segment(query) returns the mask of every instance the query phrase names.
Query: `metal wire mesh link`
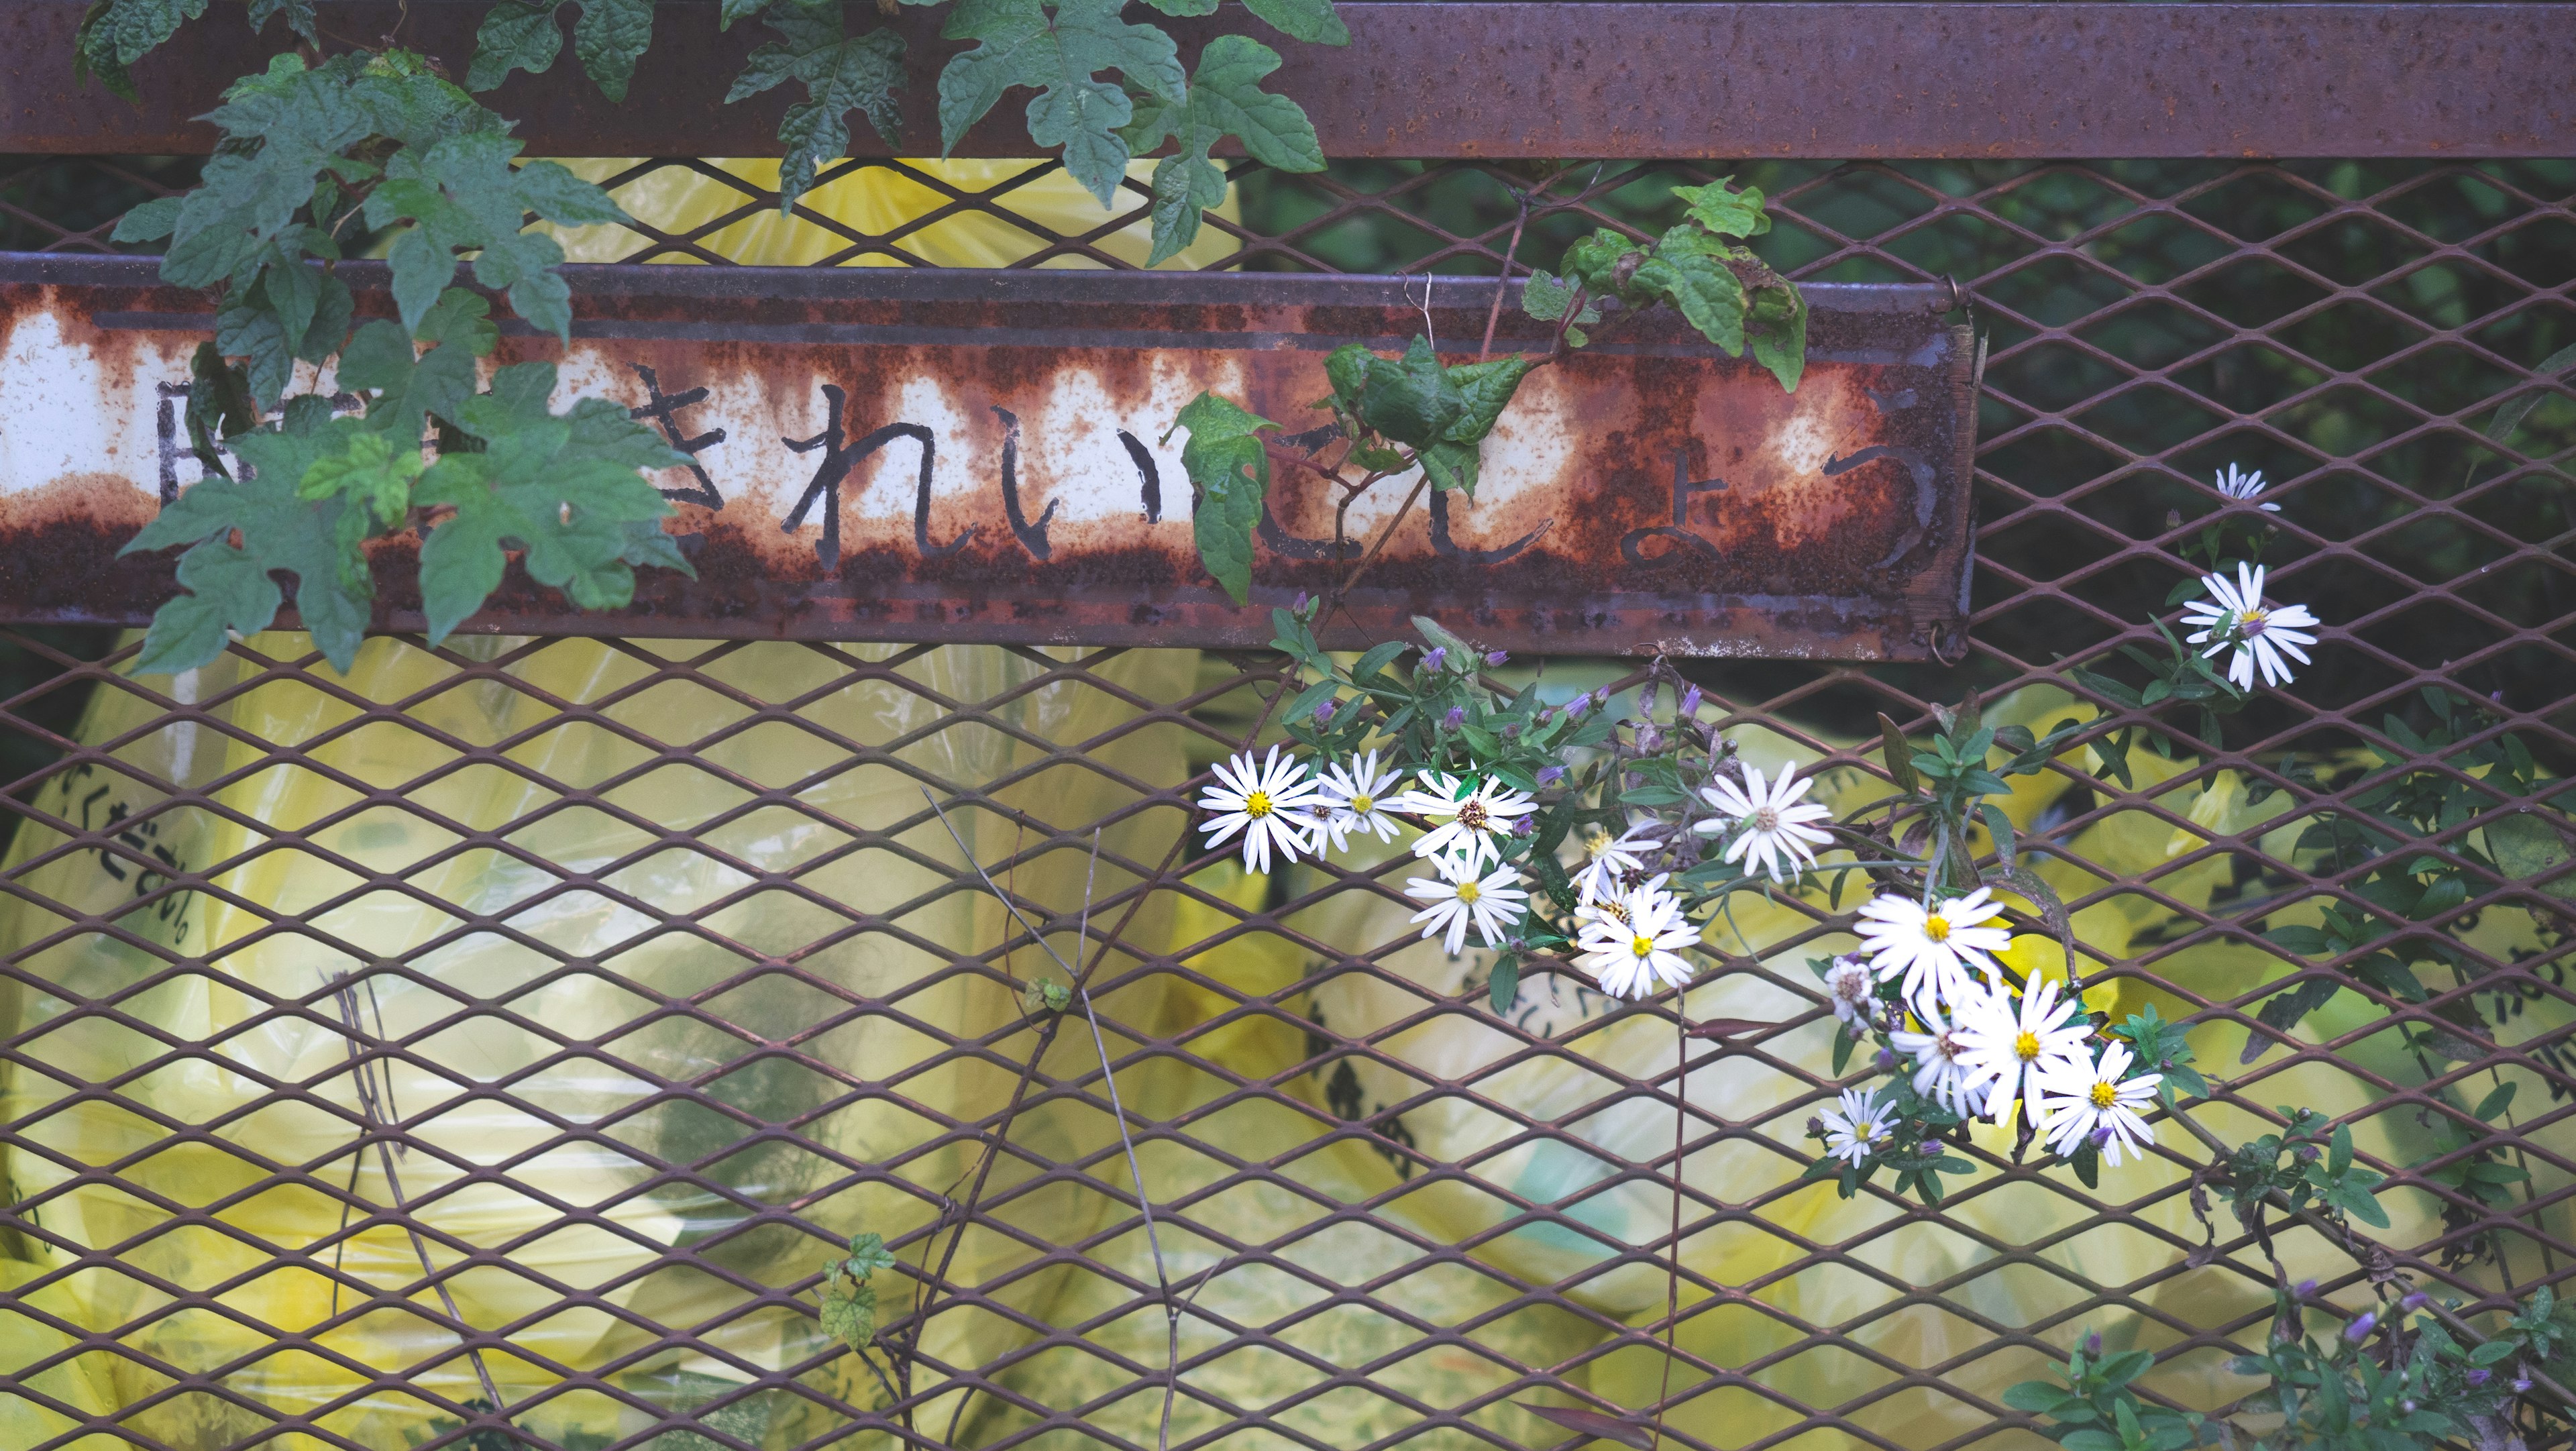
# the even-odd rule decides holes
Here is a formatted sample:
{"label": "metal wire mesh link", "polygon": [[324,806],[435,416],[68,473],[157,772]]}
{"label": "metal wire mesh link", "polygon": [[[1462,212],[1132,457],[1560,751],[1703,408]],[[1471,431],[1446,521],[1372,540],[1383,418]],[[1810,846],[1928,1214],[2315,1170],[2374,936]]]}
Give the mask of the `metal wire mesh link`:
{"label": "metal wire mesh link", "polygon": [[[25,1399],[58,1412],[38,1446],[104,1427],[139,1445],[247,1445],[299,1428],[318,1446],[477,1445],[462,1347],[508,1360],[511,1432],[530,1446],[827,1446],[853,1425],[907,1440],[842,1355],[812,1336],[743,1349],[810,1304],[813,1264],[853,1228],[894,1225],[904,1277],[958,1223],[1002,1251],[946,1276],[937,1318],[990,1329],[924,1348],[910,1405],[977,1388],[976,1445],[1150,1444],[1163,1369],[1159,1303],[1090,1052],[1041,1062],[1018,1130],[972,1216],[940,1207],[999,1119],[944,1085],[1017,1069],[1014,1021],[952,1012],[943,991],[1025,978],[1025,936],[989,910],[961,925],[924,917],[979,897],[910,807],[862,824],[815,793],[878,769],[999,831],[977,853],[1050,935],[1074,931],[1074,902],[1043,876],[1101,824],[1174,833],[1192,785],[1102,755],[1160,729],[1197,763],[1241,735],[1270,670],[1231,660],[1168,692],[1021,651],[1022,677],[965,690],[921,678],[940,652],[824,653],[793,683],[745,683],[743,645],[609,646],[631,677],[586,696],[539,677],[558,641],[441,657],[437,679],[375,695],[267,645],[197,700],[20,636],[38,673],[0,712],[61,763],[16,767],[15,808],[49,839],[0,875],[31,930],[6,958],[13,990],[62,1005],[7,1041],[14,1074],[47,1074],[66,1024],[110,1025],[136,1046],[123,1061],[7,1118],[15,1185],[0,1230],[55,1257],[4,1306],[62,1343],[21,1361]],[[1991,337],[1972,657],[1954,672],[1749,664],[1698,673],[1731,733],[1855,776],[1874,710],[1914,726],[1961,688],[2063,687],[2054,656],[2139,641],[2215,496],[2198,480],[2231,455],[2278,478],[2281,589],[2336,624],[2318,668],[2179,762],[2124,783],[2065,758],[2021,850],[2060,865],[2088,977],[2203,1017],[2205,1054],[2232,1079],[2211,1120],[2233,1141],[2290,1100],[2352,1116],[2410,1216],[2392,1261],[2479,1304],[2561,1278],[2570,1249],[2564,936],[2515,945],[2456,924],[2564,913],[2553,893],[2479,860],[2485,830],[2551,795],[2507,790],[2453,758],[2511,732],[2563,779],[2576,755],[2566,517],[2548,507],[2573,426],[2557,393],[2506,440],[2485,428],[2571,334],[2570,170],[2559,163],[2292,165],[1752,167],[1782,221],[1766,244],[1809,277],[1957,278]],[[1672,1040],[1670,1005],[1487,1014],[1478,983],[1426,964],[1393,911],[1404,865],[1334,866],[1257,893],[1191,854],[1170,868],[1113,839],[1093,920],[1109,1058],[1182,1279],[1214,1271],[1185,1320],[1177,1445],[1547,1445],[1515,1400],[1632,1408],[1654,1399],[1676,1064],[1615,1047]],[[1723,973],[1780,1025],[1691,1052],[1675,1443],[1970,1445],[2012,1419],[1995,1393],[2095,1325],[2163,1351],[2159,1398],[2206,1405],[2231,1389],[2211,1368],[2263,1323],[2259,1249],[2224,1223],[2207,1266],[2179,1174],[2201,1151],[2168,1133],[2160,1178],[2095,1190],[1975,1144],[1979,1175],[1935,1213],[1875,1193],[1822,1220],[1795,1183],[1803,1119],[1829,1096],[1823,1001],[1797,962],[1838,945],[1841,917],[1806,903]],[[1493,271],[1530,174],[1507,166],[1357,163],[1312,180],[1237,169],[1236,266]],[[2470,873],[2471,891],[2403,931],[2459,943],[2464,980],[2412,1001],[2348,974],[2366,949],[2303,957],[2262,934],[2305,901],[2365,907],[2370,861],[2319,861],[2297,828],[2364,809],[2374,781],[2341,762],[2372,748],[2475,799],[2407,849]],[[452,999],[412,1021],[346,1024],[325,977],[288,991],[255,981],[220,1033],[166,1020],[166,995],[211,973],[150,925],[182,901],[254,920],[224,952],[355,946],[349,913],[379,899],[443,917],[416,947],[352,963],[349,980]],[[462,1153],[433,1102],[370,1124],[323,1073],[243,1065],[231,1043],[301,1024],[537,1125],[497,1154]],[[1653,182],[1705,168],[1586,165],[1557,172],[1520,254],[1538,265],[1593,224],[1657,230]],[[690,981],[552,937],[531,915],[590,897],[712,955]],[[946,196],[947,217],[998,216],[1033,239],[1023,262],[1116,262],[1112,226],[1061,236],[1008,211],[1018,178]],[[444,1177],[405,1214],[347,1180],[348,1142],[397,1144]],[[2286,1032],[2255,1018],[2293,973],[2344,975],[2346,1015]],[[428,875],[480,854],[543,879],[521,897],[458,909]],[[137,770],[131,751],[182,725],[241,754],[201,780]],[[351,1205],[348,1227],[305,1239],[256,1227],[262,1197],[292,1188]],[[86,819],[46,786],[85,765],[150,788],[126,818]],[[336,1315],[243,1308],[275,1266],[337,1278]],[[899,689],[923,714],[881,734],[816,719],[842,689]],[[140,700],[145,719],[93,739],[45,708],[83,685]],[[335,1151],[298,1154],[241,1132],[297,1105],[350,1125]],[[46,872],[105,861],[162,880],[117,902],[64,902]],[[1013,711],[1053,689],[1093,693],[1123,716],[1082,733],[1033,728]],[[161,862],[138,828],[200,817],[243,837],[206,861]],[[343,794],[298,818],[264,816],[239,793],[283,767]],[[263,737],[242,711],[282,686],[344,712],[301,735]],[[2501,1149],[2539,1177],[2504,1205],[2434,1175]],[[285,852],[339,876],[304,900],[273,902],[237,874]],[[89,940],[122,944],[145,969],[95,985],[47,971],[48,956]],[[420,1228],[436,1273],[353,1273],[333,1257]],[[507,690],[538,714],[483,736],[434,716],[443,700]],[[267,1339],[226,1359],[190,1359],[168,1324],[200,1311]],[[391,1355],[353,1351],[351,1332],[404,1305],[447,1339]],[[632,874],[674,850],[741,878],[665,901]],[[386,808],[445,836],[397,865],[348,840]],[[546,799],[476,820],[435,794],[492,772]],[[113,1109],[135,1127],[111,1154],[66,1155],[47,1125]],[[685,766],[735,794],[684,822],[657,808],[658,772]],[[196,1279],[150,1256],[190,1233],[239,1243],[248,1261]],[[175,1193],[156,1153],[217,1151],[241,1165],[213,1194]],[[81,1237],[72,1205],[114,1189],[156,1216],[118,1235]],[[289,1351],[331,1366],[342,1388],[305,1402],[255,1373]],[[608,1273],[575,1273],[543,1252],[568,1227],[630,1246]],[[613,1109],[566,1107],[548,1077],[588,1064],[625,1077]],[[921,763],[952,732],[989,736],[1019,755],[980,773]],[[248,1088],[194,1115],[155,1076],[220,1067]],[[512,975],[465,983],[427,957],[484,941],[520,954]],[[610,1193],[577,1192],[548,1157],[577,1147],[633,1166]],[[2428,684],[2488,712],[2448,746],[2422,744]],[[544,1221],[480,1237],[451,1208],[505,1190]],[[569,726],[627,753],[578,772],[529,754]],[[860,903],[831,874],[879,861],[933,880]],[[635,997],[604,1030],[545,995],[594,981]],[[60,1393],[83,1356],[134,1368],[114,1404]],[[805,857],[763,861],[746,838],[772,819],[830,837]],[[64,1287],[114,1274],[158,1297],[129,1309],[63,1303]],[[388,726],[421,758],[385,775],[336,756]],[[456,1032],[539,1042],[499,1072],[466,1071]],[[541,833],[585,811],[623,836],[572,861]],[[904,982],[857,982],[842,964],[880,946],[933,964]],[[901,257],[904,233],[826,228],[832,260]],[[2401,1022],[2469,1051],[2426,1072],[2385,1046]],[[638,232],[661,255],[707,260],[720,224]],[[547,1328],[578,1311],[625,1337],[574,1355]],[[856,1144],[838,1127],[865,1113],[911,1115],[901,1142]],[[2456,1009],[2509,991],[2524,1011],[2464,1038]],[[877,1024],[917,1045],[869,1060],[835,1037]],[[2511,1124],[2466,1112],[2497,1079],[2524,1086]],[[1167,931],[1107,930],[1113,902],[1174,914]],[[2345,1291],[2368,1275],[2309,1245],[2300,1266]],[[680,1232],[639,1229],[636,1207],[686,1201]],[[808,994],[786,1013],[749,995],[774,978]],[[827,760],[764,764],[782,730]],[[2086,729],[2099,742],[2145,719],[2115,707]],[[473,1298],[502,1273],[524,1288],[507,1306]],[[1105,796],[1076,802],[1050,770],[1076,771]],[[2270,817],[2240,805],[2249,781],[2277,791]],[[769,910],[780,940],[748,942],[744,919]],[[1462,1022],[1494,1046],[1442,1056]],[[445,1317],[431,1279],[479,1307]],[[648,1299],[675,1272],[707,1289]]]}

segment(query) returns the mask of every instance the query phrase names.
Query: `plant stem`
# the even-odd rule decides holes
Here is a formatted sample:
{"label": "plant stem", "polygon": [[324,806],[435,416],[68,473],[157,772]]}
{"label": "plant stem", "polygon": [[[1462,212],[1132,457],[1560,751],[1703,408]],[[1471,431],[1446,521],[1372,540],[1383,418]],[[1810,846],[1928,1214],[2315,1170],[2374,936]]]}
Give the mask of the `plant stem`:
{"label": "plant stem", "polygon": [[1509,277],[1530,209],[1531,194],[1524,190],[1519,193],[1519,208],[1511,239],[1504,254],[1496,291],[1478,355],[1478,362],[1488,360],[1502,305],[1508,290]]}

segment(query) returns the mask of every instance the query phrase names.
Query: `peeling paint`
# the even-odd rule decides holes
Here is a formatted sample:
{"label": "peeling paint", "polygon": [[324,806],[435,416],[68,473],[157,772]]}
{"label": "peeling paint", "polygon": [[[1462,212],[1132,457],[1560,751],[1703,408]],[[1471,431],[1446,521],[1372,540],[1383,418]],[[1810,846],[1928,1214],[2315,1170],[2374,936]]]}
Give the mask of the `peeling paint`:
{"label": "peeling paint", "polygon": [[[1300,467],[1279,466],[1256,558],[1253,605],[1232,606],[1198,567],[1173,415],[1201,387],[1233,397],[1299,435],[1322,425],[1323,356],[1345,340],[1398,349],[1423,320],[1394,279],[1168,274],[990,273],[573,267],[576,331],[569,348],[513,325],[493,363],[545,358],[561,365],[556,403],[601,394],[640,408],[656,396],[720,502],[711,508],[688,469],[656,480],[681,503],[672,523],[701,578],[649,571],[628,610],[583,616],[514,570],[474,630],[1230,645],[1266,642],[1269,606],[1332,587],[1391,516],[1411,480],[1388,479],[1354,504],[1336,554],[1333,486]],[[1792,396],[1758,368],[1715,352],[1673,318],[1652,315],[1532,379],[1485,447],[1480,490],[1408,515],[1327,633],[1347,644],[1430,613],[1479,639],[1524,650],[1914,659],[1945,651],[1959,624],[1972,424],[1966,331],[1942,322],[1940,287],[1816,287],[1807,378]],[[145,259],[0,258],[0,616],[138,623],[171,588],[169,559],[113,560],[114,548],[200,470],[162,423],[182,407],[188,355],[212,325],[201,297],[160,286]],[[405,536],[375,546],[381,626],[417,628],[416,542]],[[1449,287],[1430,312],[1439,338],[1477,337],[1491,284]],[[350,265],[362,315],[386,312],[381,268]],[[1537,325],[1513,318],[1496,347],[1538,347]]]}

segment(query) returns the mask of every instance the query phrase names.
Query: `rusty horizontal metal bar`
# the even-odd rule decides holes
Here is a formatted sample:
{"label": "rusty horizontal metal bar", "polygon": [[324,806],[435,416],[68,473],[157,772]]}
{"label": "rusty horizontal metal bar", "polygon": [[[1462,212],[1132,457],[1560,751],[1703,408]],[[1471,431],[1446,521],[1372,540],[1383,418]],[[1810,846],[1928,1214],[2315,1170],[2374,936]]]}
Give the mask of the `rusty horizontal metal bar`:
{"label": "rusty horizontal metal bar", "polygon": [[[1341,6],[1356,40],[1347,51],[1282,41],[1286,65],[1272,84],[1305,105],[1330,156],[1669,158],[1806,157],[2554,156],[2576,154],[2576,27],[2556,4],[1698,4],[1352,3]],[[235,11],[219,10],[137,67],[140,107],[74,84],[70,43],[84,0],[7,0],[0,20],[0,152],[104,154],[206,152],[215,133],[194,121],[231,77],[257,69],[288,41],[282,26],[254,36]],[[721,98],[746,53],[767,36],[756,24],[719,31],[713,0],[661,4],[655,40],[621,105],[565,73],[515,77],[491,97],[539,155],[773,155],[786,88],[728,107]],[[482,0],[323,4],[324,27],[335,37],[399,36],[463,74]],[[937,38],[937,17],[908,9],[890,22],[911,44],[905,135],[894,149],[854,122],[854,155],[935,154],[934,75],[959,44]],[[1014,107],[1005,104],[959,148],[964,155],[1021,155],[1030,149]],[[1191,53],[1223,20],[1168,21]]]}
{"label": "rusty horizontal metal bar", "polygon": [[[492,631],[1258,646],[1271,638],[1270,606],[1333,591],[1375,538],[1388,541],[1327,632],[1348,644],[1379,638],[1428,612],[1505,647],[1598,653],[1921,659],[1956,648],[1974,425],[1968,331],[1943,320],[1954,294],[1942,285],[1811,286],[1810,368],[1794,396],[1659,311],[1530,378],[1485,449],[1474,498],[1438,493],[1407,515],[1412,476],[1386,479],[1340,512],[1341,489],[1296,459],[1331,451],[1324,355],[1347,341],[1396,351],[1429,320],[1436,338],[1478,338],[1494,283],[1287,275],[575,267],[572,347],[517,329],[502,357],[559,359],[566,392],[605,393],[657,421],[696,461],[660,478],[699,578],[652,571],[630,610],[586,616],[519,578],[478,619]],[[177,427],[192,350],[213,326],[202,297],[158,283],[151,259],[0,258],[1,619],[138,624],[170,590],[170,560],[112,553],[200,471]],[[1287,427],[1255,553],[1252,604],[1233,605],[1200,568],[1173,417],[1202,387],[1235,398]],[[381,626],[417,628],[416,546],[405,536],[377,548]],[[387,311],[381,266],[354,264],[362,310]],[[1544,350],[1550,327],[1516,315],[1499,346]]]}

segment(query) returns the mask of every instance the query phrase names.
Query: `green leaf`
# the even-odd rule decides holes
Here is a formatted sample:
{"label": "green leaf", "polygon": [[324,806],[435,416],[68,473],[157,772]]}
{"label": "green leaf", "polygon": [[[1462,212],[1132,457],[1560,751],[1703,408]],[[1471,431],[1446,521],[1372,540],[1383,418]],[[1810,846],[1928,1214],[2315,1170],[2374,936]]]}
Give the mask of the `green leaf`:
{"label": "green leaf", "polygon": [[172,37],[184,21],[203,16],[207,0],[97,0],[84,15],[74,41],[76,75],[96,74],[109,89],[128,99],[137,99],[127,71],[134,62]]}
{"label": "green leaf", "polygon": [[[296,574],[296,607],[315,643],[342,672],[350,668],[367,620],[371,583],[356,541],[340,531],[343,503],[336,498],[315,502],[300,497],[296,487],[313,460],[344,445],[355,424],[330,421],[328,400],[302,396],[290,403],[283,426],[237,434],[231,445],[250,473],[248,479],[207,478],[192,486],[124,546],[123,553],[149,552],[188,542],[200,547],[183,561],[181,579],[191,592],[167,603],[156,614],[141,669],[178,671],[202,665],[220,653],[226,628],[248,633],[268,627],[279,600],[274,584],[261,585],[275,569]],[[242,538],[238,548],[227,540],[236,529]]]}
{"label": "green leaf", "polygon": [[274,309],[266,305],[265,293],[257,284],[228,294],[216,317],[215,347],[225,356],[244,358],[246,384],[260,409],[274,408],[291,377],[294,350]]}
{"label": "green leaf", "polygon": [[1446,370],[1448,379],[1457,389],[1464,403],[1461,415],[1443,436],[1449,443],[1472,444],[1480,442],[1489,432],[1533,365],[1530,359],[1517,355],[1481,363],[1452,366]]}
{"label": "green leaf", "polygon": [[1717,259],[1700,254],[1684,253],[1652,256],[1636,268],[1632,280],[1633,287],[1671,301],[1698,332],[1731,357],[1743,352],[1746,306],[1743,288],[1733,272]]}
{"label": "green leaf", "polygon": [[549,70],[561,47],[561,34],[554,18],[554,1],[499,0],[485,15],[479,26],[465,84],[473,92],[489,91],[501,85],[513,70],[523,69],[537,75]]}
{"label": "green leaf", "polygon": [[1437,360],[1427,339],[1417,334],[1401,361],[1372,356],[1369,360],[1359,412],[1362,423],[1387,438],[1422,450],[1439,441],[1465,413],[1466,399]]}
{"label": "green leaf", "polygon": [[[2547,388],[2536,388],[2509,402],[2499,410],[2484,433],[2489,442],[2504,443],[2532,410],[2551,395]],[[2571,366],[2576,366],[2576,344],[2561,349],[2544,360],[2534,371],[2536,377],[2547,378]]]}
{"label": "green leaf", "polygon": [[1564,317],[1567,308],[1571,306],[1574,293],[1572,286],[1545,272],[1533,272],[1524,282],[1521,301],[1524,312],[1537,321],[1556,321]]}
{"label": "green leaf", "polygon": [[636,64],[650,44],[654,0],[585,0],[573,33],[575,52],[586,73],[610,102],[624,102]]}
{"label": "green leaf", "polygon": [[1805,359],[1808,310],[1802,294],[1785,282],[1778,286],[1758,287],[1752,292],[1746,326],[1754,359],[1772,372],[1785,390],[1793,393],[1802,376]]}
{"label": "green leaf", "polygon": [[1240,137],[1248,153],[1262,164],[1285,171],[1312,172],[1323,170],[1325,161],[1313,124],[1294,100],[1261,90],[1258,82],[1278,69],[1282,59],[1271,48],[1247,37],[1222,34],[1206,43],[1187,89],[1186,112],[1189,124],[1217,135],[1228,134]]}
{"label": "green leaf", "polygon": [[1615,270],[1621,258],[1641,250],[1636,243],[1624,235],[1603,227],[1568,248],[1561,262],[1568,280],[1580,279],[1592,293],[1612,293],[1622,290],[1614,284]]}
{"label": "green leaf", "polygon": [[[1051,14],[1036,0],[963,0],[942,29],[946,38],[978,40],[979,45],[952,58],[941,74],[940,107],[944,154],[1010,87],[1030,86],[1041,92],[1026,108],[1030,139],[1042,146],[1060,147],[1067,170],[1106,207],[1114,201],[1131,149],[1121,131],[1134,117],[1127,86],[1176,107],[1186,103],[1188,84],[1171,37],[1156,27],[1122,21],[1123,0],[1061,0]],[[1096,79],[1104,71],[1117,71],[1124,84]]]}
{"label": "green leaf", "polygon": [[425,414],[456,421],[477,380],[474,355],[468,347],[442,344],[415,358],[413,346],[398,323],[379,318],[360,328],[342,355],[338,377],[342,386],[371,393],[366,415],[367,426],[403,443],[416,443],[423,435]]}
{"label": "green leaf", "polygon": [[1499,1014],[1507,1011],[1517,999],[1520,971],[1518,953],[1506,952],[1497,958],[1488,980],[1488,998],[1490,1009]]}
{"label": "green leaf", "polygon": [[877,1295],[873,1286],[852,1275],[839,1263],[829,1267],[819,1291],[818,1315],[823,1329],[854,1351],[864,1351],[875,1339]]}
{"label": "green leaf", "polygon": [[1297,40],[1335,46],[1349,45],[1351,36],[1330,0],[1245,0],[1246,8],[1268,24]]}
{"label": "green leaf", "polygon": [[2024,1381],[2006,1388],[2000,1397],[2008,1407],[2028,1413],[2052,1415],[2077,1397],[2065,1388],[2045,1381]]}
{"label": "green leaf", "polygon": [[1671,195],[1685,203],[1691,217],[1710,232],[1726,237],[1747,238],[1768,232],[1771,224],[1763,208],[1763,193],[1752,186],[1736,191],[1727,188],[1732,176],[1703,186],[1674,188]]}
{"label": "green leaf", "polygon": [[953,57],[943,69],[938,84],[943,156],[952,151],[967,129],[978,120],[1014,85],[1027,84],[1022,75],[1043,73],[1045,62],[1036,52],[1054,50],[1057,44],[1040,0],[960,0],[941,29],[944,39],[978,41],[976,46]]}
{"label": "green leaf", "polygon": [[1182,408],[1164,439],[1174,431],[1187,430],[1181,460],[1198,496],[1193,515],[1194,536],[1202,561],[1212,576],[1240,606],[1248,601],[1253,536],[1270,482],[1269,462],[1258,437],[1260,431],[1280,426],[1212,394],[1203,392]]}
{"label": "green leaf", "polygon": [[848,154],[848,114],[855,110],[865,115],[871,127],[891,145],[898,140],[902,118],[895,95],[903,82],[904,40],[893,30],[877,29],[857,37],[847,36],[839,5],[809,6],[790,2],[766,10],[763,22],[784,38],[756,49],[726,96],[728,104],[793,79],[804,84],[808,98],[788,108],[781,121],[780,138],[785,147],[780,176],[781,210],[786,212],[813,183],[821,165]]}
{"label": "green leaf", "polygon": [[111,235],[114,241],[155,241],[168,237],[177,225],[184,197],[172,196],[151,199],[128,210],[119,220]]}
{"label": "green leaf", "polygon": [[297,483],[297,495],[308,500],[341,499],[349,505],[350,515],[371,521],[378,528],[389,528],[400,522],[408,511],[411,485],[425,465],[418,446],[399,447],[381,433],[365,432],[349,437],[341,451],[321,455],[308,464]]}
{"label": "green leaf", "polygon": [[1480,445],[1455,443],[1444,440],[1420,451],[1418,459],[1433,488],[1440,491],[1459,490],[1471,496],[1479,477],[1480,461]]}
{"label": "green leaf", "polygon": [[372,227],[414,222],[387,248],[397,306],[406,332],[416,332],[454,275],[457,249],[473,249],[475,279],[485,287],[508,290],[513,308],[534,325],[569,341],[568,290],[552,270],[564,257],[553,238],[520,230],[526,212],[569,226],[627,219],[602,190],[575,177],[554,162],[538,161],[516,170],[509,165],[523,143],[495,132],[479,131],[449,136],[420,151],[406,147],[387,160],[384,181],[368,197],[364,214]]}
{"label": "green leaf", "polygon": [[530,364],[504,370],[514,388],[478,396],[460,410],[459,425],[484,442],[482,452],[444,452],[413,488],[415,502],[455,510],[432,530],[421,548],[421,585],[433,646],[476,611],[501,580],[505,549],[520,549],[528,576],[583,609],[618,608],[632,601],[634,565],[669,564],[678,557],[627,526],[657,520],[672,510],[638,467],[676,466],[687,462],[614,404],[592,398],[563,418],[530,409],[525,400],[552,387],[552,365]]}

